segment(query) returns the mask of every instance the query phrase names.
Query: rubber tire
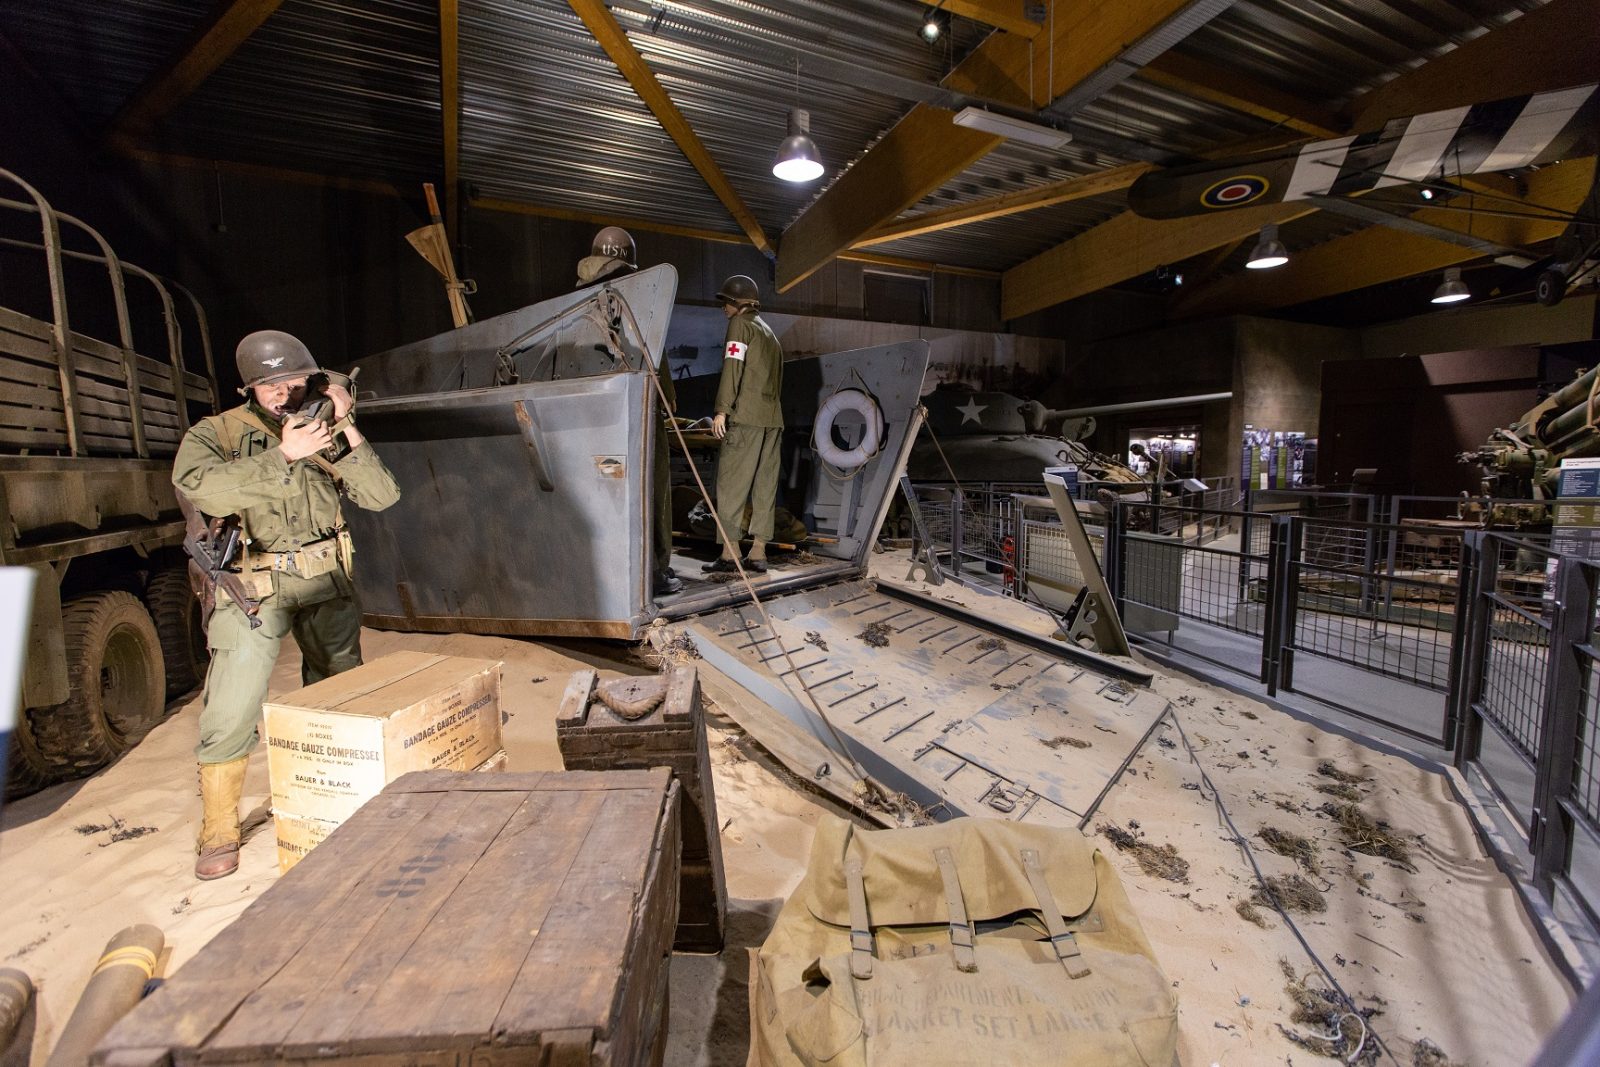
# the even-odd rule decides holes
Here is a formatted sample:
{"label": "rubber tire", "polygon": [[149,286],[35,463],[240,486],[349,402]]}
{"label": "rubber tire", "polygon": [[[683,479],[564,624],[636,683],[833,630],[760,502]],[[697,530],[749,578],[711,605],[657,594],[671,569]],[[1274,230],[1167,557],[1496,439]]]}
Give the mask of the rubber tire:
{"label": "rubber tire", "polygon": [[187,562],[180,566],[160,569],[151,575],[144,599],[158,635],[166,676],[166,696],[168,700],[188,694],[199,688],[205,676],[209,660],[206,636],[201,623],[201,607],[190,586]]}
{"label": "rubber tire", "polygon": [[9,800],[36,792],[56,780],[51,768],[39,752],[28,717],[28,712],[23,710],[9,739],[4,794]]}
{"label": "rubber tire", "polygon": [[70,694],[67,702],[47,708],[29,710],[28,715],[39,754],[54,777],[69,778],[87,776],[133,746],[163,717],[165,706],[165,675],[159,638],[150,615],[137,597],[121,590],[82,595],[66,603],[62,609]]}

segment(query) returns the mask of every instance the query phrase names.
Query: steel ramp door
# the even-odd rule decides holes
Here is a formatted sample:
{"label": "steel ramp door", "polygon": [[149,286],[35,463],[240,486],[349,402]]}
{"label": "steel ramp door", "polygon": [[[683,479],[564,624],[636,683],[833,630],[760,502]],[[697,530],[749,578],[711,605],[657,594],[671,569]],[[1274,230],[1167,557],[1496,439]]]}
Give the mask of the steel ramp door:
{"label": "steel ramp door", "polygon": [[652,382],[644,372],[623,373],[371,401],[361,404],[361,426],[402,487],[401,501],[380,514],[347,508],[356,543],[356,580],[366,624],[389,630],[631,638],[646,619],[647,538],[643,534],[649,471],[647,445]]}

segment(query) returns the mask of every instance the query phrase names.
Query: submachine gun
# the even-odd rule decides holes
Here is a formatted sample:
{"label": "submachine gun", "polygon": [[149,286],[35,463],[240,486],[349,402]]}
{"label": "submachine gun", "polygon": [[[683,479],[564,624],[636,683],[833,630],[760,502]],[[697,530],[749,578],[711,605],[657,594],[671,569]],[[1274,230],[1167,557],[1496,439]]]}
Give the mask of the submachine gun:
{"label": "submachine gun", "polygon": [[[1553,500],[1557,493],[1561,460],[1600,455],[1600,365],[1583,373],[1526,412],[1512,426],[1493,430],[1487,441],[1476,450],[1459,454],[1459,461],[1478,465],[1482,478],[1480,489],[1485,498]],[[1465,509],[1490,510],[1490,514],[1468,516],[1487,520],[1494,526],[1526,526],[1548,521],[1547,509],[1539,505],[1491,505],[1464,500]]]}
{"label": "submachine gun", "polygon": [[258,615],[260,603],[249,596],[237,572],[230,569],[240,551],[242,527],[238,516],[210,517],[203,515],[180,491],[178,498],[186,523],[184,549],[191,559],[190,575],[192,586],[201,603],[204,623],[208,625],[219,587],[244,612],[252,630],[262,625]]}

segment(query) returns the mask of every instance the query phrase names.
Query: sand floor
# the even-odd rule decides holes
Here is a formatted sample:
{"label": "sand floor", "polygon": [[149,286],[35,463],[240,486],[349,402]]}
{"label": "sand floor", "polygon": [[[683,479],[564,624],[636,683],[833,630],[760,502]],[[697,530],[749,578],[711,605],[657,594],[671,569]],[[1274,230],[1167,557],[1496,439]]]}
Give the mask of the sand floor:
{"label": "sand floor", "polygon": [[[1299,869],[1326,897],[1326,911],[1298,916],[1308,941],[1358,1003],[1380,1009],[1371,1024],[1400,1063],[1412,1064],[1414,1040],[1428,1038],[1459,1064],[1490,1067],[1527,1062],[1571,1001],[1505,880],[1487,857],[1443,778],[1235,695],[1158,674],[1156,690],[1175,702],[1177,716],[1242,834],[1253,842],[1267,875],[1291,873],[1296,862],[1268,851],[1256,833],[1268,827],[1293,831],[1316,844],[1316,874]],[[277,878],[263,749],[252,757],[244,801],[252,825],[238,875],[205,884],[192,880],[192,844],[199,816],[192,757],[198,702],[191,699],[118,763],[85,781],[60,785],[6,806],[0,827],[0,965],[21,967],[39,984],[34,1056],[47,1054],[108,937],[129,923],[154,922],[167,934],[166,974],[178,968]],[[1276,915],[1262,907],[1265,929],[1244,921],[1234,907],[1254,890],[1251,873],[1175,729],[1167,728],[1141,753],[1091,826],[1116,826],[1155,846],[1171,844],[1189,865],[1185,882],[1148,875],[1129,853],[1114,853],[1117,866],[1180,1001],[1181,1061],[1188,1066],[1330,1062],[1294,1046],[1280,1031],[1290,1009],[1279,959],[1304,976],[1313,965]],[[760,944],[782,900],[798,884],[819,814],[840,808],[800,786],[714,709],[708,724],[730,897],[730,945],[721,957],[677,956],[673,961],[668,1063],[678,1067],[744,1063],[748,1028],[745,949]],[[504,738],[512,770],[559,769],[553,721],[568,672],[586,666],[634,672],[649,669],[638,656],[602,646],[559,646],[485,637],[404,635],[369,631],[363,636],[368,659],[402,648],[504,659]],[[1334,822],[1320,813],[1323,760],[1369,780],[1351,784],[1362,807],[1411,846],[1408,866],[1342,849]],[[298,654],[289,646],[272,678],[274,696],[298,687]]]}

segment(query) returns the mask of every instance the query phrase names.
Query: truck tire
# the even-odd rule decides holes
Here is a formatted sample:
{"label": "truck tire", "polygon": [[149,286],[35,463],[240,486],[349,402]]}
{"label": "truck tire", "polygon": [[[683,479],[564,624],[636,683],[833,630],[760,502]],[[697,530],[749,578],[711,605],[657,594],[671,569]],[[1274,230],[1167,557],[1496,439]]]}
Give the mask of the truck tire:
{"label": "truck tire", "polygon": [[200,605],[191,588],[186,564],[159,569],[151,575],[145,594],[145,603],[153,620],[158,637],[166,676],[166,696],[169,700],[190,693],[199,687],[204,678],[209,661],[206,637],[202,626]]}
{"label": "truck tire", "polygon": [[4,784],[4,794],[7,799],[28,795],[52,783],[55,779],[49,764],[44,760],[33,737],[28,710],[22,710],[8,743],[6,776]]}
{"label": "truck tire", "polygon": [[136,596],[123,591],[103,591],[77,597],[63,605],[63,618],[70,695],[66,702],[49,708],[30,710],[29,717],[37,750],[54,778],[80,777],[91,773],[131,747],[161,719],[165,705],[165,677],[158,634],[148,612]]}

